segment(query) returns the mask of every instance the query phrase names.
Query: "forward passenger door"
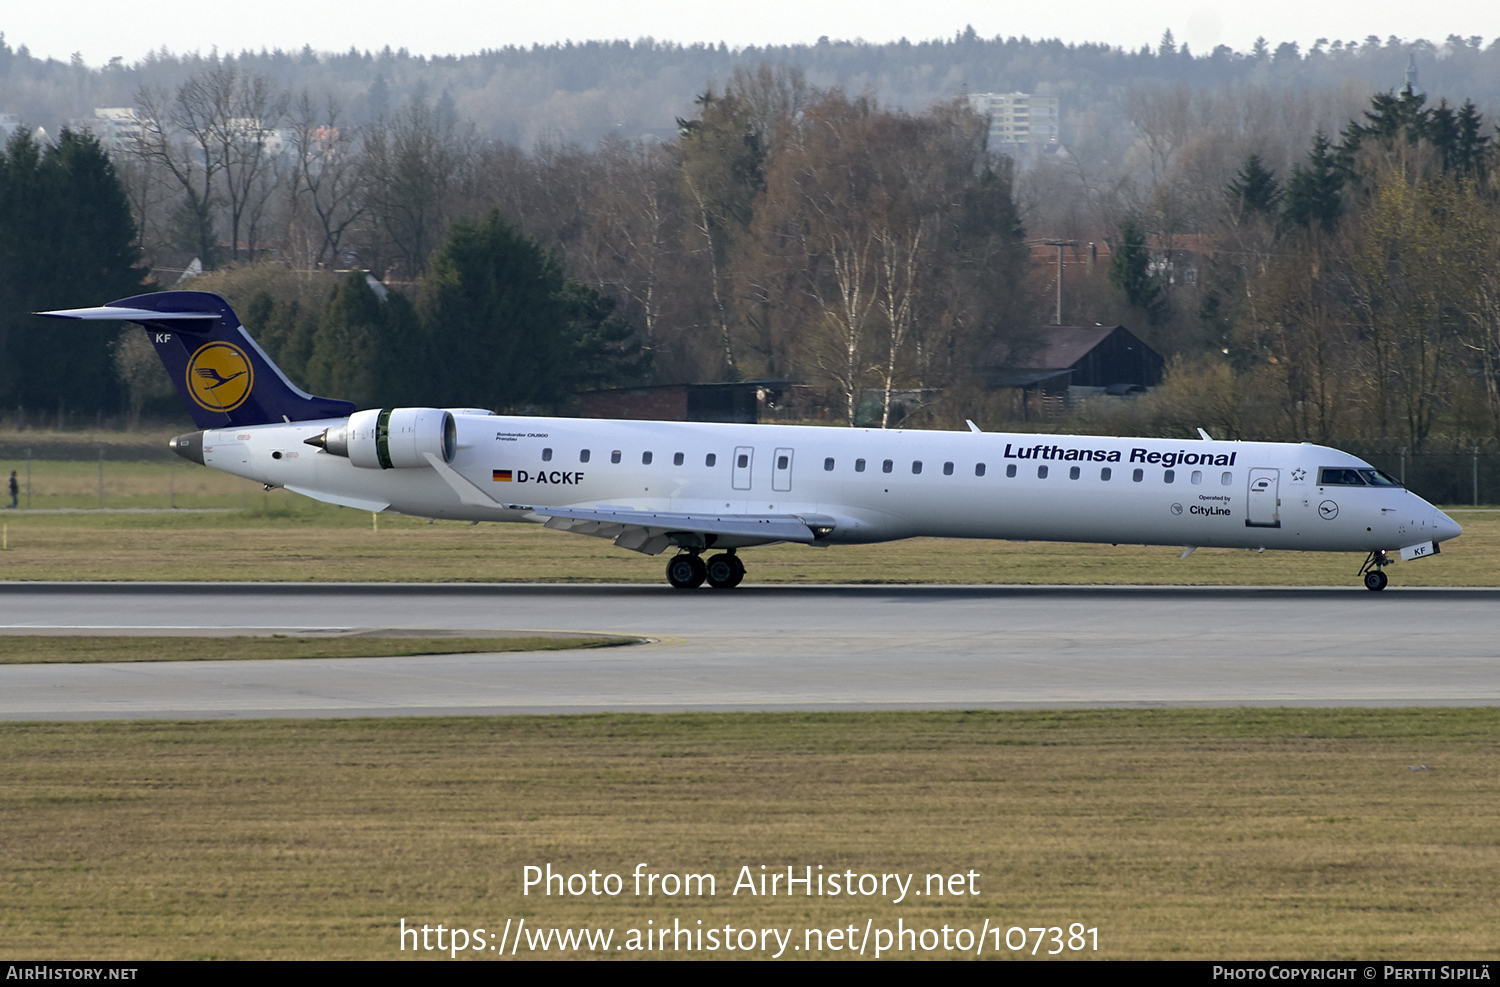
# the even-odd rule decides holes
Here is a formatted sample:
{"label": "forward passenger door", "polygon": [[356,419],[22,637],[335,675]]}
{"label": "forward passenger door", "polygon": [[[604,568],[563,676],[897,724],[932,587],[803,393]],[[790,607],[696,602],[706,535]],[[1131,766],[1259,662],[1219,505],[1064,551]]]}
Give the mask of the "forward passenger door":
{"label": "forward passenger door", "polygon": [[1280,505],[1279,492],[1279,469],[1256,468],[1249,471],[1246,527],[1280,528],[1279,509]]}

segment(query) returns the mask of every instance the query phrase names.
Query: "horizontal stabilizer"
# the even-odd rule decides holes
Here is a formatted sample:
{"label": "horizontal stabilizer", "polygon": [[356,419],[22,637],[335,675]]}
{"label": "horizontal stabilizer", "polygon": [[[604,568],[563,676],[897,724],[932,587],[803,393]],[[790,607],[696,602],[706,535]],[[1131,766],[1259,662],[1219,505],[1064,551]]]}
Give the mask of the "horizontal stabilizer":
{"label": "horizontal stabilizer", "polygon": [[181,320],[218,320],[223,313],[217,312],[194,311],[174,312],[112,306],[97,307],[50,311],[35,314],[47,317],[86,320],[112,320],[144,323],[149,322],[154,323]]}

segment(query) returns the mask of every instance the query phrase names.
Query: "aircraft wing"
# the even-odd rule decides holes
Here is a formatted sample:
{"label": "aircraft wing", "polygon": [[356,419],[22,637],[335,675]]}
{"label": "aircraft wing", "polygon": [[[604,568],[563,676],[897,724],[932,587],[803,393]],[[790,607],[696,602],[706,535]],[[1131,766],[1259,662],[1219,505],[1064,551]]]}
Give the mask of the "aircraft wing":
{"label": "aircraft wing", "polygon": [[522,512],[544,519],[549,528],[611,539],[618,546],[654,555],[675,544],[691,544],[683,535],[717,536],[754,539],[765,542],[782,541],[812,543],[830,533],[836,525],[836,519],[822,515],[666,512],[610,508],[586,508],[500,503],[433,454],[424,456],[467,506]]}
{"label": "aircraft wing", "polygon": [[589,533],[585,528],[589,525],[622,525],[658,529],[662,532],[684,532],[810,543],[834,527],[834,519],[819,515],[789,515],[711,514],[535,506],[511,504],[506,507],[555,520],[562,519],[572,523],[565,525],[548,523],[550,527]]}

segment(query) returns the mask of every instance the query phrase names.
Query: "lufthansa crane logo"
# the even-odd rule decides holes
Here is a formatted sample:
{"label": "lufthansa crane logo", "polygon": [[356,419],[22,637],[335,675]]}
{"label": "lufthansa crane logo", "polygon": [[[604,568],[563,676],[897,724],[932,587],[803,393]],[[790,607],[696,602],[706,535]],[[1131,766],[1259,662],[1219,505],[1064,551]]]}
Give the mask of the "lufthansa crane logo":
{"label": "lufthansa crane logo", "polygon": [[204,345],[194,352],[188,361],[186,379],[188,391],[199,405],[208,410],[226,412],[239,407],[249,395],[253,385],[253,368],[243,350],[228,342],[214,341]]}

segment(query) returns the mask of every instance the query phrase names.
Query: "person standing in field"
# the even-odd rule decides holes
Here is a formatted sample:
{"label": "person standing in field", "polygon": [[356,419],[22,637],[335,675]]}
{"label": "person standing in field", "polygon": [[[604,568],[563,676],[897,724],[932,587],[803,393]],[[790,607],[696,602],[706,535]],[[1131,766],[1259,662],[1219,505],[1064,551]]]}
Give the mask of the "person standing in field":
{"label": "person standing in field", "polygon": [[13,469],[10,475],[8,487],[10,498],[9,508],[16,508],[18,505],[19,486],[17,478],[17,472]]}

